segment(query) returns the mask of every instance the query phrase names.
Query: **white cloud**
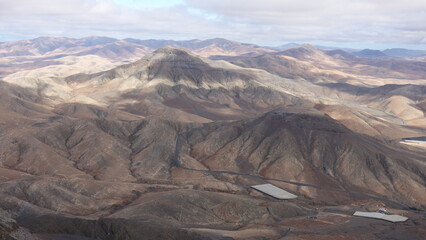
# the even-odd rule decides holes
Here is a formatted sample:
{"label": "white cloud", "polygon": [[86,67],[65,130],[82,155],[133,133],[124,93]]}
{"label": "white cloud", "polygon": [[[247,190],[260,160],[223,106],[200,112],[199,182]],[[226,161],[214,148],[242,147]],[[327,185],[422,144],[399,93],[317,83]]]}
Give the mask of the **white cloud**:
{"label": "white cloud", "polygon": [[209,1],[185,0],[188,5],[203,11],[220,15],[225,23],[229,22],[235,24],[248,24],[261,29],[269,26],[270,36],[295,41],[332,41],[392,43],[421,43],[421,39],[425,38],[426,20],[426,1],[420,0],[401,1],[397,0],[320,0],[274,0],[264,1],[242,0],[221,0]]}
{"label": "white cloud", "polygon": [[426,28],[426,1],[422,0],[401,1],[397,0],[285,0],[183,0],[184,4],[161,8],[143,7],[142,3],[134,6],[120,5],[111,0],[19,0],[11,1],[0,0],[0,35],[6,40],[54,35],[59,36],[80,37],[90,35],[105,35],[115,37],[159,38],[183,39],[223,37],[241,41],[274,44],[288,42],[371,43],[382,43],[398,45],[409,44],[416,44],[425,48]]}

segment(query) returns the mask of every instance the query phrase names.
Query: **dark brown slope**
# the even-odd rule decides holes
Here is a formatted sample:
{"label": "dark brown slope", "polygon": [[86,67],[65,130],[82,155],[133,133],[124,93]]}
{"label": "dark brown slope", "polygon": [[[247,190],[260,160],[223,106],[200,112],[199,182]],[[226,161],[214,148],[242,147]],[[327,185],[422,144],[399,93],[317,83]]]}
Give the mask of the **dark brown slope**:
{"label": "dark brown slope", "polygon": [[[250,80],[252,77],[238,72],[238,71],[227,70],[213,67],[202,60],[186,51],[180,49],[168,47],[164,47],[156,51],[152,57],[147,61],[145,59],[135,63],[144,65],[148,62],[147,74],[148,81],[158,78],[164,78],[169,79],[176,83],[181,80],[189,80],[197,85],[201,85],[202,83],[229,82],[238,79],[246,81]],[[140,74],[142,72],[137,72],[133,75]]]}
{"label": "dark brown slope", "polygon": [[181,80],[188,80],[196,84],[201,84],[201,82],[231,81],[240,78],[244,80],[248,80],[251,78],[247,75],[241,74],[236,71],[221,69],[212,67],[197,56],[193,55],[188,51],[181,49],[167,46],[160,49],[136,62],[118,67],[111,70],[94,74],[83,74],[67,77],[67,82],[78,82],[89,81],[94,78],[99,78],[100,81],[106,82],[119,77],[136,77],[142,80],[151,81],[158,78],[164,78],[172,81],[176,83]]}
{"label": "dark brown slope", "polygon": [[[191,124],[155,119],[136,121],[114,121],[103,119],[63,119],[53,122],[25,128],[9,125],[2,126],[0,134],[0,202],[2,207],[14,212],[19,216],[18,223],[38,233],[74,234],[93,238],[116,239],[133,239],[142,234],[149,239],[168,237],[172,239],[193,239],[197,237],[229,236],[225,230],[232,230],[233,236],[242,236],[244,229],[251,229],[251,236],[277,238],[289,229],[281,222],[290,217],[306,216],[311,210],[310,204],[357,204],[361,201],[373,201],[366,194],[418,207],[425,206],[424,186],[425,182],[424,156],[401,151],[370,138],[355,134],[323,114],[304,110],[287,108],[271,112],[255,119],[234,122],[219,122],[207,124]],[[288,203],[279,202],[251,191],[247,186],[266,182],[267,178],[293,182],[271,181],[300,196],[298,200]],[[347,192],[360,192],[354,195]]]}
{"label": "dark brown slope", "polygon": [[28,230],[23,228],[19,226],[13,218],[11,218],[11,214],[7,212],[0,209],[0,239],[3,240],[24,240],[22,239],[29,240],[42,240],[37,237],[29,232]]}
{"label": "dark brown slope", "polygon": [[[264,205],[266,201],[248,196],[246,188],[211,177],[200,185],[181,183],[182,179],[172,174],[176,138],[177,134],[189,131],[194,125],[161,120],[149,120],[129,122],[100,120],[71,120],[63,119],[53,123],[25,129],[9,126],[1,129],[0,145],[2,154],[0,158],[0,200],[2,208],[17,213],[19,224],[29,228],[35,233],[49,233],[68,234],[105,239],[135,239],[142,235],[147,239],[191,239],[202,236],[217,236],[218,234],[205,233],[201,234],[185,229],[191,227],[202,227],[218,229],[236,229],[253,221],[261,221],[268,210]],[[275,217],[284,218],[306,214],[306,209],[292,204],[277,204],[269,199],[270,209]],[[283,212],[283,207],[292,212]]]}
{"label": "dark brown slope", "polygon": [[48,99],[45,99],[37,94],[37,91],[30,90],[0,81],[0,123],[4,123],[25,124],[25,123],[32,122],[37,119],[47,118],[51,116],[50,109],[47,105],[49,103]]}
{"label": "dark brown slope", "polygon": [[416,105],[424,112],[426,118],[426,100],[420,102]]}
{"label": "dark brown slope", "polygon": [[[425,177],[424,156],[402,152],[395,147],[387,146],[372,138],[357,135],[330,118],[319,113],[293,112],[286,109],[271,112],[260,118],[250,121],[242,121],[225,125],[217,124],[192,131],[188,135],[186,152],[180,153],[198,160],[204,167],[211,169],[253,174],[271,178],[308,183],[325,187],[368,193],[420,206],[426,204],[426,197],[424,193]],[[319,198],[325,197],[307,190],[307,194]]]}
{"label": "dark brown slope", "polygon": [[[214,123],[201,125],[185,124],[156,119],[133,122],[98,120],[71,120],[63,119],[53,123],[22,129],[3,126],[1,140],[1,167],[38,176],[68,177],[86,180],[116,181],[121,182],[152,181],[168,182],[178,176],[172,167],[180,165],[176,163],[176,153],[180,156],[183,166],[196,166],[201,169],[221,170],[311,184],[327,188],[367,193],[414,206],[425,206],[424,188],[425,180],[424,156],[402,151],[395,146],[388,146],[374,139],[356,134],[330,118],[318,112],[297,111],[285,109],[271,112],[257,119],[226,123]],[[296,192],[320,200],[325,197],[328,202],[341,202],[337,197],[323,196],[314,189],[294,188]],[[215,180],[219,189],[224,187],[220,181]],[[176,149],[176,144],[178,133],[181,141]],[[239,184],[231,179],[230,184]],[[198,182],[203,186],[209,182]]]}

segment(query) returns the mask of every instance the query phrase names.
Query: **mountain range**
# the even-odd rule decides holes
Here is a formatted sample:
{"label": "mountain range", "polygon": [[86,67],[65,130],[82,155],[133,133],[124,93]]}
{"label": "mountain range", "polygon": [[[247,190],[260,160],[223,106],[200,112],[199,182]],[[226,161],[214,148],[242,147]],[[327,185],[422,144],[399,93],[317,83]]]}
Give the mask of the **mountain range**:
{"label": "mountain range", "polygon": [[[121,40],[104,37],[92,37],[80,39],[58,38],[41,38],[25,41],[1,43],[0,120],[0,236],[6,239],[140,239],[224,239],[343,239],[349,236],[355,239],[423,239],[426,220],[426,147],[400,143],[402,138],[426,136],[426,63],[422,57],[388,57],[373,50],[357,54],[341,50],[323,50],[311,45],[302,45],[280,50],[222,39],[178,41],[125,39]],[[405,224],[396,224],[350,216],[357,210],[376,210],[382,207],[410,218]],[[255,191],[250,186],[269,182],[298,196],[292,200],[278,200]]]}

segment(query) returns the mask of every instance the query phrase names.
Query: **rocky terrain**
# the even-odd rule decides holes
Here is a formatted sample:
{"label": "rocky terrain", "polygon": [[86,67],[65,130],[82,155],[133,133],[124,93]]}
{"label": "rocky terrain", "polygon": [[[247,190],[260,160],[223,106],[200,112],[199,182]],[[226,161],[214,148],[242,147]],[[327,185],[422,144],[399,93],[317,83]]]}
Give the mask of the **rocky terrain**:
{"label": "rocky terrain", "polygon": [[[7,62],[0,86],[0,239],[89,240],[94,239],[421,239],[425,235],[426,179],[425,148],[399,144],[400,138],[426,136],[424,72],[422,61],[410,59],[367,58],[338,50],[325,51],[307,45],[280,51],[219,39],[199,41],[120,40],[94,37],[85,39],[41,39],[12,43],[1,43],[2,61]],[[376,211],[381,207],[410,218],[406,223],[393,223],[351,216],[355,210]],[[291,200],[276,200],[249,187],[261,183],[271,183],[299,196]],[[20,58],[32,59],[43,65],[18,68]],[[56,63],[43,66],[47,53]]]}

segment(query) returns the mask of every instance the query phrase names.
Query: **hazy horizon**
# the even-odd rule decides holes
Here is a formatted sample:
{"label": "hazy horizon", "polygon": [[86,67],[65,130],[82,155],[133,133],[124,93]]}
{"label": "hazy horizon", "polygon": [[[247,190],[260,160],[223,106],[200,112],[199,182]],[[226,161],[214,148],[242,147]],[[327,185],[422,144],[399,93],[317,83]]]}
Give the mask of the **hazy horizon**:
{"label": "hazy horizon", "polygon": [[172,41],[187,41],[196,40],[203,41],[213,39],[225,39],[231,41],[239,42],[245,44],[252,44],[257,45],[261,47],[274,48],[278,48],[282,46],[293,44],[302,45],[312,45],[319,48],[328,48],[345,49],[362,50],[366,49],[377,50],[384,51],[382,50],[396,49],[419,50],[426,50],[426,48],[413,48],[409,46],[399,46],[391,47],[393,46],[385,47],[380,47],[376,45],[376,48],[360,45],[344,45],[334,44],[336,45],[328,44],[330,45],[322,44],[316,44],[304,42],[300,43],[301,42],[284,42],[278,45],[265,45],[259,44],[252,42],[243,41],[239,41],[231,39],[219,37],[211,38],[200,39],[196,38],[188,39],[178,39],[180,40],[172,39],[161,39],[149,38],[145,39],[128,37],[120,38],[116,38],[109,36],[97,36],[93,35],[91,36],[76,37],[54,36],[40,36],[33,38],[27,39],[23,39],[8,41],[0,41],[0,43],[9,42],[21,41],[32,40],[39,38],[60,38],[77,39],[81,39],[93,37],[98,37],[113,38],[119,40],[131,39],[144,40]]}
{"label": "hazy horizon", "polygon": [[417,0],[408,2],[378,0],[374,1],[360,0],[328,0],[319,2],[311,0],[294,1],[286,0],[268,0],[261,3],[251,0],[246,1],[238,0],[230,1],[160,0],[156,1],[140,0],[64,0],[60,1],[48,0],[35,1],[26,0],[8,1],[0,0],[0,42],[32,39],[42,36],[80,38],[88,36],[105,36],[121,39],[126,38],[149,39],[165,39],[180,40],[222,38],[265,46],[278,46],[288,43],[302,43],[343,48],[374,49],[404,48],[409,49],[426,50],[426,2]]}

